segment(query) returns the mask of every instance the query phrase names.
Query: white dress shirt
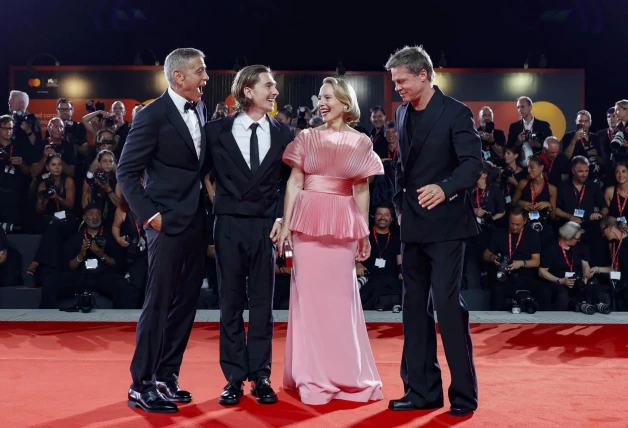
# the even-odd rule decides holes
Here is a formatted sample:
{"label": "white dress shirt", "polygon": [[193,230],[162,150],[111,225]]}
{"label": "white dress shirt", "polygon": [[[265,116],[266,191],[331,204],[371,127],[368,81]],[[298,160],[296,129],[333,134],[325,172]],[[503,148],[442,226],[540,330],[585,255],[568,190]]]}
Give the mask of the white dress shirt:
{"label": "white dress shirt", "polygon": [[194,110],[190,109],[186,112],[184,111],[185,105],[188,101],[175,92],[169,86],[168,93],[182,117],[188,128],[193,141],[197,156],[200,160],[201,142],[201,132],[199,120]]}
{"label": "white dress shirt", "polygon": [[[249,168],[251,167],[250,156],[250,142],[252,131],[250,127],[254,122],[246,113],[242,112],[236,117],[232,126],[232,134]],[[256,133],[258,139],[259,163],[260,165],[271,147],[271,141],[270,124],[265,114],[257,123],[259,124]]]}
{"label": "white dress shirt", "polygon": [[[529,158],[534,154],[533,150],[528,141],[524,141],[522,145],[522,151],[524,155],[524,158],[522,162],[522,166],[527,167],[528,162]],[[533,128],[534,116],[531,121],[527,123],[522,119],[524,127],[523,132],[528,131],[532,132]]]}

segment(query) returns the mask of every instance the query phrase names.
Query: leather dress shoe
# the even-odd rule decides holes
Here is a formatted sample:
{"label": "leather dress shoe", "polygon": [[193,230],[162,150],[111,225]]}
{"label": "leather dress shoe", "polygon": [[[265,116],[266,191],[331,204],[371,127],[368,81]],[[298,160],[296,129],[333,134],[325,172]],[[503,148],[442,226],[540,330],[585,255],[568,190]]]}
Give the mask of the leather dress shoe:
{"label": "leather dress shoe", "polygon": [[162,382],[157,381],[156,384],[157,388],[169,401],[173,402],[188,403],[192,401],[192,396],[190,392],[183,390],[181,390],[176,379],[175,380]]}
{"label": "leather dress shoe", "polygon": [[474,412],[474,410],[469,408],[459,408],[451,407],[449,413],[451,416],[458,417],[464,417]]}
{"label": "leather dress shoe", "polygon": [[427,403],[422,406],[417,406],[409,400],[404,397],[397,400],[390,400],[388,408],[393,411],[401,411],[424,410],[429,410],[433,409],[442,408],[444,405],[442,400],[434,402]]}
{"label": "leather dress shoe", "polygon": [[137,407],[147,412],[156,413],[175,413],[179,411],[177,405],[169,401],[157,390],[152,390],[141,393],[130,388],[128,395],[128,405],[131,409]]}
{"label": "leather dress shoe", "polygon": [[263,404],[273,404],[277,403],[278,399],[276,394],[270,385],[270,381],[268,377],[263,376],[252,382],[251,389],[251,395],[255,397],[258,403]]}
{"label": "leather dress shoe", "polygon": [[230,381],[225,387],[221,395],[218,400],[219,404],[224,405],[236,405],[240,403],[240,398],[243,394],[243,381]]}

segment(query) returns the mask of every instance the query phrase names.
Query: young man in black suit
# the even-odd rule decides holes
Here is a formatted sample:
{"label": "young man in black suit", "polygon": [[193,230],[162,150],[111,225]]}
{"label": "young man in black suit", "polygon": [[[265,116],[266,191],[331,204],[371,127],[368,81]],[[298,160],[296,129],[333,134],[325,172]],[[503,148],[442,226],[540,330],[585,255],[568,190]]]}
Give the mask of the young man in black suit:
{"label": "young man in black suit", "polygon": [[[204,177],[208,171],[206,162],[205,111],[201,98],[202,90],[208,80],[203,52],[190,48],[182,48],[171,52],[165,60],[164,71],[169,87],[165,93],[137,113],[123,149],[117,171],[117,177],[123,193],[140,223],[145,228],[148,242],[149,267],[145,303],[137,327],[136,348],[131,365],[132,383],[128,396],[128,404],[150,412],[175,413],[178,409],[174,402],[191,402],[191,393],[179,389],[178,380],[181,363],[194,321],[204,270],[204,253],[205,214],[201,190]],[[145,173],[143,186],[140,181],[141,174]]]}
{"label": "young man in black suit", "polygon": [[[267,114],[273,110],[278,91],[270,69],[260,65],[244,67],[235,77],[232,87],[237,112],[225,118],[210,122],[206,125],[209,161],[216,179],[214,202],[215,227],[214,236],[219,289],[220,321],[220,364],[228,383],[219,399],[221,405],[237,405],[243,393],[243,381],[251,381],[251,394],[262,404],[277,403],[277,396],[270,385],[273,327],[272,311],[276,249],[272,241],[279,233],[283,208],[283,190],[290,169],[281,161],[286,146],[294,137],[292,129]],[[248,337],[245,337],[243,312],[248,297],[249,307]]]}
{"label": "young man in black suit", "polygon": [[445,95],[433,83],[435,74],[430,57],[421,47],[405,47],[392,55],[385,66],[391,73],[395,88],[404,102],[396,111],[397,129],[400,147],[397,167],[395,205],[400,218],[402,248],[404,344],[401,367],[401,373],[406,393],[401,399],[389,401],[390,410],[417,410],[437,408],[444,406],[440,368],[437,361],[435,321],[433,316],[434,306],[438,313],[438,320],[446,357],[451,371],[451,384],[449,389],[450,415],[465,416],[477,408],[478,393],[467,307],[460,295],[465,240],[479,233],[468,190],[475,185],[482,171],[480,136],[474,126],[473,114],[467,106]]}
{"label": "young man in black suit", "polygon": [[546,138],[553,135],[549,122],[538,119],[532,114],[533,104],[531,99],[526,96],[522,96],[517,101],[517,109],[522,120],[510,124],[507,143],[510,145],[514,144],[521,145],[524,156],[522,166],[527,166],[527,162],[528,158],[542,150],[542,144]]}

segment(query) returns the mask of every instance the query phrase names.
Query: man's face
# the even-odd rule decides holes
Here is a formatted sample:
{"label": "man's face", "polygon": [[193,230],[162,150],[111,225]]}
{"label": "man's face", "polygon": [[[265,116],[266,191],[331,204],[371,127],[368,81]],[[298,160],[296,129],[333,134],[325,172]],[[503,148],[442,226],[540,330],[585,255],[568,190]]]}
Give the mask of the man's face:
{"label": "man's face", "polygon": [[134,119],[136,115],[144,106],[141,104],[137,105],[136,105],[132,111],[132,120]]}
{"label": "man's face", "polygon": [[618,121],[617,117],[615,113],[611,114],[608,114],[607,117],[607,121],[609,128],[614,129],[617,125]]}
{"label": "man's face", "polygon": [[392,221],[392,216],[390,210],[387,208],[377,208],[375,215],[375,221],[378,227],[384,229],[388,228]]}
{"label": "man's face", "polygon": [[422,70],[417,76],[411,73],[406,66],[395,67],[390,69],[393,83],[395,83],[395,90],[401,97],[404,102],[417,102],[426,88],[429,87],[429,82],[426,70]]}
{"label": "man's face", "polygon": [[591,125],[591,119],[588,115],[580,114],[582,115],[578,115],[576,120],[576,124],[580,124],[585,132],[588,132]]}
{"label": "man's face", "polygon": [[554,143],[550,143],[547,148],[544,148],[543,151],[546,157],[551,161],[555,161],[558,156],[560,152],[559,144]]}
{"label": "man's face", "polygon": [[189,101],[200,102],[203,94],[203,88],[208,80],[208,76],[206,70],[206,66],[203,58],[199,56],[190,59],[186,65],[180,70],[175,70],[174,77],[178,87],[178,93],[183,97]]}
{"label": "man's face", "polygon": [[26,110],[26,106],[24,101],[21,97],[14,95],[10,95],[10,97],[8,101],[9,111],[11,112],[21,110],[21,111],[25,111]]}
{"label": "man's face", "polygon": [[291,121],[290,120],[286,115],[280,112],[279,112],[275,115],[275,119],[282,123],[287,124],[289,125]]}
{"label": "man's face", "polygon": [[6,145],[10,141],[13,135],[13,128],[14,124],[12,120],[8,122],[3,124],[0,124],[0,140],[4,141]]}
{"label": "man's face", "polygon": [[386,117],[381,110],[377,110],[371,113],[371,122],[376,129],[379,129],[383,127],[386,119]]}
{"label": "man's face", "polygon": [[58,119],[54,119],[50,121],[48,126],[48,130],[52,139],[57,140],[63,138],[64,132],[64,124],[62,120]]}
{"label": "man's face", "polygon": [[248,87],[244,89],[245,95],[252,100],[252,108],[267,113],[273,111],[275,100],[279,93],[277,89],[276,82],[270,73],[266,72],[259,75],[259,81],[251,88]]}
{"label": "man's face", "polygon": [[111,150],[113,146],[114,142],[114,134],[110,132],[102,132],[97,143],[99,146],[99,151],[102,150]]}
{"label": "man's face", "polygon": [[532,108],[530,104],[528,104],[528,101],[524,99],[517,101],[517,109],[519,113],[519,114],[522,118],[526,118],[531,114]]}
{"label": "man's face", "polygon": [[73,112],[73,108],[71,104],[69,103],[60,103],[57,108],[57,113],[61,120],[66,121],[71,120],[72,118]]}
{"label": "man's face", "polygon": [[395,127],[390,127],[386,129],[386,139],[388,143],[397,143],[398,139],[397,132]]}
{"label": "man's face", "polygon": [[123,118],[126,112],[125,107],[123,103],[119,101],[117,101],[113,103],[111,108],[111,112],[118,120]]}
{"label": "man's face", "polygon": [[481,111],[480,120],[480,124],[483,128],[487,122],[493,122],[493,112],[489,109],[485,109]]}
{"label": "man's face", "polygon": [[524,226],[526,221],[523,215],[519,215],[511,214],[509,218],[509,227],[510,233],[516,234],[520,233]]}
{"label": "man's face", "polygon": [[91,228],[99,228],[102,223],[101,212],[98,208],[93,208],[86,212],[83,217],[86,224]]}
{"label": "man's face", "polygon": [[589,167],[588,165],[579,163],[574,167],[572,169],[574,180],[582,184],[584,184],[588,178],[589,172]]}

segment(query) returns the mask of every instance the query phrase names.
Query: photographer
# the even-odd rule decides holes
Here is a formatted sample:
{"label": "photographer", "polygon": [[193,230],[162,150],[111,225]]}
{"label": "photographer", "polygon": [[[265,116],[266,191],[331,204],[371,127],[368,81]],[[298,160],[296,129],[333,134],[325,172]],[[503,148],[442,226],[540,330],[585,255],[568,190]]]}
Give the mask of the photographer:
{"label": "photographer", "polygon": [[[628,143],[627,139],[628,135],[628,131],[626,131],[626,126],[628,122],[628,100],[624,99],[616,102],[615,107],[615,113],[617,121],[610,144],[614,157],[614,162],[628,162]],[[615,141],[620,144],[614,144],[613,141]]]}
{"label": "photographer", "polygon": [[70,296],[84,291],[97,292],[111,299],[115,309],[133,308],[129,291],[129,285],[118,271],[119,267],[125,263],[121,261],[121,250],[109,230],[103,226],[100,208],[95,205],[91,204],[85,207],[83,219],[86,225],[71,236],[64,245],[62,255],[64,262],[62,266],[63,271],[45,278],[42,293],[40,308],[45,309],[52,309],[57,307],[57,298]]}
{"label": "photographer", "polygon": [[615,218],[607,216],[601,219],[600,226],[604,238],[610,242],[609,247],[611,262],[610,266],[599,268],[599,273],[608,274],[610,280],[613,284],[613,290],[618,311],[628,311],[628,245],[624,245],[624,242],[628,236],[628,225],[618,222]]}
{"label": "photographer", "polygon": [[550,243],[542,252],[540,266],[538,272],[540,277],[545,280],[545,285],[554,296],[554,310],[563,311],[568,310],[570,299],[583,299],[583,292],[590,296],[590,291],[596,290],[597,284],[588,284],[589,280],[595,271],[592,271],[588,262],[588,253],[585,247],[580,242],[583,231],[580,225],[574,222],[568,222],[559,228],[559,239]]}
{"label": "photographer", "polygon": [[114,131],[107,129],[102,129],[97,132],[97,134],[94,145],[89,147],[87,159],[88,163],[87,171],[94,172],[98,169],[100,165],[98,159],[98,155],[101,151],[105,150],[109,151],[113,153],[115,145],[115,135]]}
{"label": "photographer", "polygon": [[480,109],[478,118],[480,126],[477,128],[482,141],[483,160],[487,160],[494,163],[503,158],[504,156],[504,150],[506,143],[506,137],[504,131],[494,128],[494,117],[492,109],[487,106],[485,106]]}
{"label": "photographer", "polygon": [[504,166],[500,168],[499,185],[505,198],[505,202],[508,206],[512,201],[515,191],[520,180],[527,177],[527,169],[522,168],[519,164],[522,158],[522,151],[521,146],[514,144],[512,145],[507,145],[504,150],[504,158],[498,162]]}
{"label": "photographer", "polygon": [[129,283],[133,289],[132,298],[134,308],[141,308],[144,302],[148,273],[148,243],[145,231],[138,222],[137,218],[122,195],[120,195],[120,204],[116,209],[115,216],[112,228],[112,234],[114,238],[126,254],[126,270],[129,275]]}
{"label": "photographer", "polygon": [[302,130],[308,128],[310,120],[312,116],[311,110],[308,107],[302,106],[297,109],[297,117],[292,120],[292,125],[295,129],[295,137]]}
{"label": "photographer", "polygon": [[49,120],[47,131],[51,134],[49,138],[43,141],[38,142],[33,148],[33,161],[31,167],[31,176],[38,179],[45,167],[48,157],[60,153],[63,164],[63,172],[66,176],[73,177],[75,172],[75,167],[77,159],[76,150],[73,144],[64,139],[64,123],[59,117],[55,117]]}
{"label": "photographer", "polygon": [[45,167],[47,171],[38,187],[38,197],[36,205],[36,211],[40,216],[40,221],[36,222],[35,233],[42,233],[53,218],[62,220],[72,213],[74,209],[75,186],[72,178],[65,175],[62,171],[62,161],[59,154],[55,154],[48,157]]}
{"label": "photographer", "polygon": [[528,166],[528,178],[519,181],[512,203],[513,206],[521,206],[527,211],[529,220],[529,227],[541,234],[541,239],[544,246],[554,237],[548,220],[554,218],[554,211],[556,206],[557,194],[556,187],[546,182],[544,175],[544,164],[538,156],[534,156],[529,159]]}
{"label": "photographer", "polygon": [[0,227],[0,287],[9,286],[13,286],[21,284],[22,259],[21,254],[9,246],[9,242],[3,229]]}
{"label": "photographer", "polygon": [[85,207],[90,203],[94,203],[101,208],[104,224],[109,227],[113,224],[114,217],[116,208],[120,203],[119,191],[117,189],[117,181],[115,173],[115,158],[112,152],[103,149],[97,156],[99,167],[95,172],[88,172],[83,184],[83,193],[82,206]]}
{"label": "photographer", "polygon": [[624,224],[628,223],[627,221],[628,215],[627,205],[628,197],[628,164],[619,161],[614,168],[616,184],[607,188],[604,193],[605,202],[609,209],[608,214]]}
{"label": "photographer", "polygon": [[544,164],[544,173],[546,181],[555,186],[558,187],[563,181],[568,180],[571,164],[570,160],[560,151],[561,142],[553,136],[545,139],[542,152],[539,157]]}
{"label": "photographer", "polygon": [[602,162],[600,145],[596,134],[589,132],[592,121],[590,113],[586,110],[578,111],[576,122],[576,130],[566,133],[562,140],[562,144],[565,156],[570,160],[577,156],[581,156],[588,159],[590,168],[589,175],[594,183],[599,187],[603,186],[601,170]]}
{"label": "photographer", "polygon": [[[87,131],[82,123],[73,121],[72,118],[74,112],[73,103],[66,98],[59,98],[56,107],[58,117],[64,122],[64,134],[66,139],[75,146],[77,153],[84,157],[87,155],[88,146],[87,137]],[[45,139],[49,138],[50,136],[49,130],[46,130]]]}
{"label": "photographer", "polygon": [[0,116],[0,223],[14,224],[21,221],[21,203],[23,199],[24,179],[23,181],[24,173],[29,174],[29,168],[25,161],[26,154],[23,149],[24,146],[15,144],[13,137],[14,130],[12,117],[8,115]]}
{"label": "photographer", "polygon": [[526,212],[521,206],[514,206],[510,212],[508,229],[498,229],[494,232],[489,245],[483,255],[483,260],[491,264],[489,271],[491,283],[491,310],[501,311],[506,309],[506,298],[515,299],[518,290],[528,290],[533,298],[539,302],[540,310],[550,310],[550,295],[545,292],[544,285],[538,281],[537,270],[539,266],[542,247],[539,235],[525,226],[527,219]]}
{"label": "photographer", "polygon": [[[89,100],[86,104],[86,110],[89,112],[84,116],[82,117],[81,122],[84,126],[88,134],[92,136],[95,139],[98,131],[103,128],[103,123],[104,119],[109,118],[110,114],[105,111],[105,107],[104,103],[100,102],[93,103],[95,102],[93,100]],[[115,119],[111,118],[114,125],[115,125]]]}
{"label": "photographer", "polygon": [[29,97],[27,93],[20,91],[12,90],[10,94],[8,102],[9,108],[9,114],[12,115],[14,124],[14,134],[17,144],[26,147],[33,147],[42,137],[42,128],[40,120],[33,114],[28,112]]}
{"label": "photographer", "polygon": [[532,113],[533,105],[532,101],[529,97],[523,96],[517,100],[517,110],[522,119],[511,124],[509,130],[507,144],[516,144],[522,146],[523,156],[522,166],[526,167],[529,158],[541,151],[542,143],[546,137],[553,135],[550,125],[548,122],[535,118]]}

